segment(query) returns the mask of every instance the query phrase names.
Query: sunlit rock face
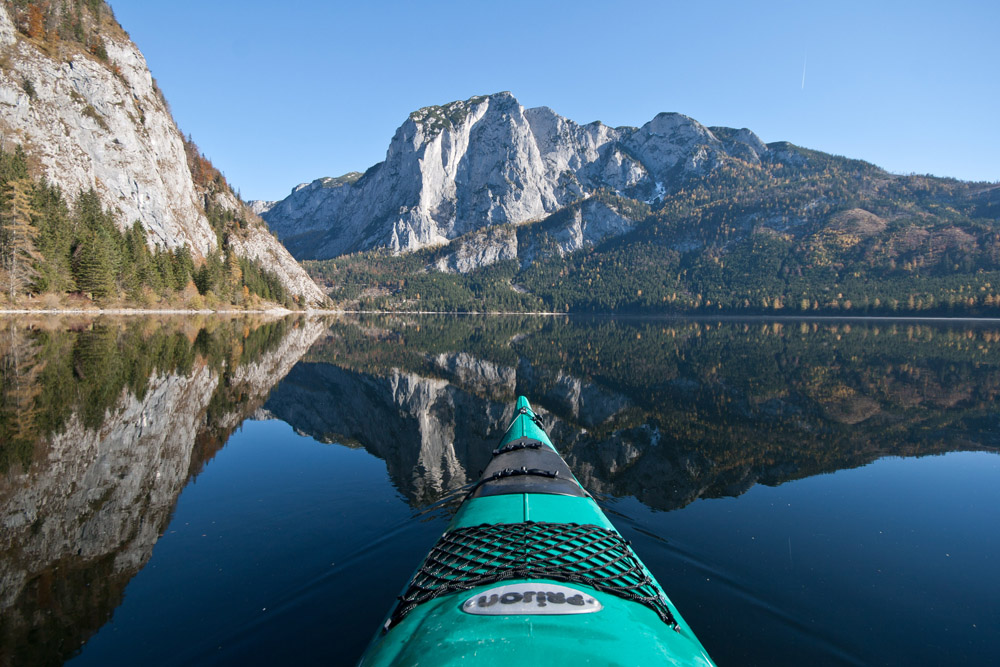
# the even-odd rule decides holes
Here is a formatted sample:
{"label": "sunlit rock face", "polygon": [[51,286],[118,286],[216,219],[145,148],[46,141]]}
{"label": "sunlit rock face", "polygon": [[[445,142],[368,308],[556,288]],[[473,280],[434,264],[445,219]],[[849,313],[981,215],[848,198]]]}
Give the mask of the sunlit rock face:
{"label": "sunlit rock face", "polygon": [[[397,252],[444,244],[472,231],[504,223],[516,224],[539,220],[602,189],[643,201],[655,201],[668,186],[712,169],[730,157],[757,162],[768,149],[751,131],[715,128],[719,135],[685,115],[662,113],[641,127],[612,128],[597,122],[582,126],[544,107],[525,110],[509,92],[415,110],[395,133],[384,160],[366,172],[297,186],[285,200],[256,206],[270,226],[298,258],[321,259],[375,247],[385,247]],[[595,228],[594,237],[611,231],[603,211],[595,220],[577,226]],[[565,252],[580,247],[582,233],[563,241]]]}
{"label": "sunlit rock face", "polygon": [[[172,248],[188,242],[197,253],[205,254],[216,247],[216,239],[199,202],[187,163],[182,139],[156,87],[141,52],[127,37],[105,40],[108,64],[79,52],[65,61],[51,57],[18,37],[6,7],[0,6],[0,40],[9,64],[0,70],[0,109],[7,142],[18,141],[42,163],[46,177],[71,196],[94,187],[105,206],[117,212],[124,225],[140,219],[156,243]],[[32,81],[33,98],[23,90],[22,80]]]}
{"label": "sunlit rock face", "polygon": [[[108,57],[106,62],[66,46],[65,56],[51,55],[18,34],[6,6],[0,4],[0,44],[4,61],[0,69],[0,130],[8,151],[15,142],[22,145],[50,183],[57,184],[70,199],[93,187],[104,207],[113,212],[119,225],[130,226],[138,220],[146,230],[149,243],[170,249],[188,245],[195,256],[203,256],[217,249],[218,239],[205,214],[206,194],[195,184],[189,168],[182,137],[139,49],[121,29],[103,37]],[[304,295],[308,304],[323,304],[325,296],[275,238],[261,228],[234,244],[239,256],[263,260],[293,295]],[[228,192],[213,203],[242,216],[243,204]],[[247,208],[247,214],[262,225]],[[25,82],[30,82],[30,95]]]}

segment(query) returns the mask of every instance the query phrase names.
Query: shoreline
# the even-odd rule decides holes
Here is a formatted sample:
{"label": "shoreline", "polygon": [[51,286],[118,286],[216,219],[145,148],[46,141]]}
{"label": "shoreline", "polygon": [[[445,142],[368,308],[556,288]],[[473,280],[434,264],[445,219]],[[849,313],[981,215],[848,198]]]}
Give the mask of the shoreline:
{"label": "shoreline", "polygon": [[467,316],[518,316],[590,318],[596,319],[652,320],[769,321],[849,321],[867,322],[884,321],[1000,323],[1000,317],[964,316],[874,315],[779,315],[757,314],[695,314],[579,313],[539,311],[500,311],[496,312],[476,311],[464,312],[411,310],[397,311],[316,309],[294,310],[278,307],[263,309],[233,309],[221,310],[199,309],[148,309],[126,308],[94,309],[0,309],[0,318],[17,315],[57,316],[62,315],[91,315],[95,316],[116,315],[132,316],[153,315],[258,315],[262,314],[282,316],[296,315],[315,316],[364,315],[426,315],[462,317]]}

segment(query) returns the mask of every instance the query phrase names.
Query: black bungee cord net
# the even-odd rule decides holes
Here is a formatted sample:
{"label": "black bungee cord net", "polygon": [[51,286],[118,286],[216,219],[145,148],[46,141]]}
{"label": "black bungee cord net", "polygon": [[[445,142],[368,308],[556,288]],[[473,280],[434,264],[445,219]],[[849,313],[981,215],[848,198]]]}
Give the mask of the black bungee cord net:
{"label": "black bungee cord net", "polygon": [[659,588],[646,572],[627,542],[616,532],[589,524],[524,522],[508,524],[485,524],[457,529],[443,534],[414,575],[385,626],[386,631],[398,623],[417,606],[441,596],[514,579],[542,579],[586,585],[596,590],[639,603],[652,609],[663,621],[676,630],[678,625]]}

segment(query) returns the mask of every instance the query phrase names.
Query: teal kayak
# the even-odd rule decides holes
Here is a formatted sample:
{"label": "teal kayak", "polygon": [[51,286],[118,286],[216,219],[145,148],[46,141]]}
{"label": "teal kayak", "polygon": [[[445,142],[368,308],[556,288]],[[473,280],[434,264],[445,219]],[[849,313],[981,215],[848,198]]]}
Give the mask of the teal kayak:
{"label": "teal kayak", "polygon": [[581,485],[551,443],[526,398],[520,397],[511,423],[480,480],[471,489],[447,529],[418,568],[360,661],[360,665],[581,665],[713,665],[708,654],[655,579]]}

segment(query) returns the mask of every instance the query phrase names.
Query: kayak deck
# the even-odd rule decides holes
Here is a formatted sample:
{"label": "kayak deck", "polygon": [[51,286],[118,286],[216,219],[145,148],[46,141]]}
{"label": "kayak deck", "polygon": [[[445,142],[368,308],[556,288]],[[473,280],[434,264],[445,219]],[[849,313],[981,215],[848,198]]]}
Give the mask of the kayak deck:
{"label": "kayak deck", "polygon": [[362,660],[361,665],[449,665],[473,660],[478,664],[712,665],[710,658],[665,593],[556,452],[525,398],[520,397],[514,417],[491,462],[454,517],[448,529],[418,569]]}

